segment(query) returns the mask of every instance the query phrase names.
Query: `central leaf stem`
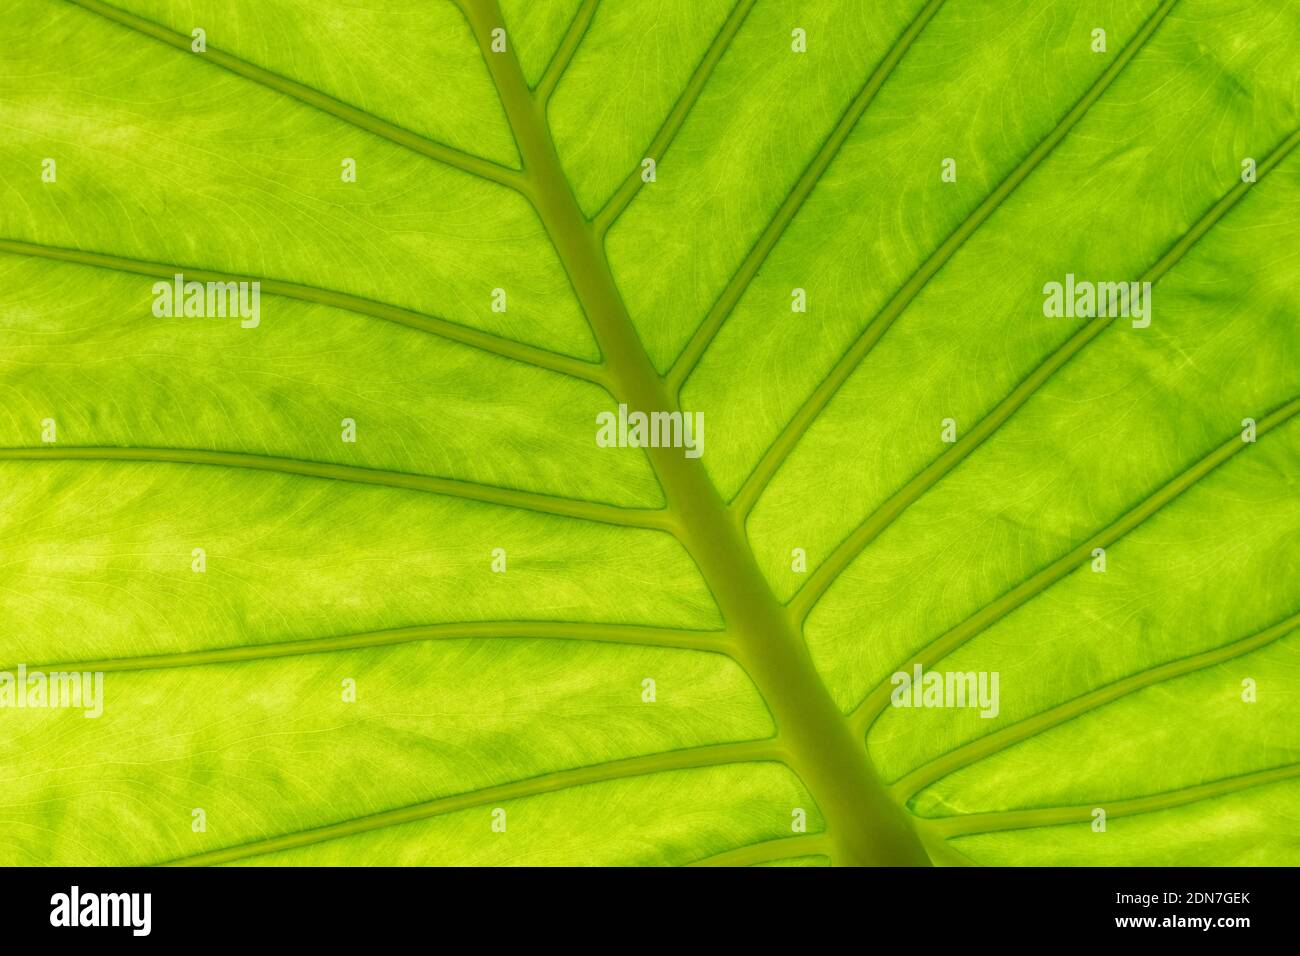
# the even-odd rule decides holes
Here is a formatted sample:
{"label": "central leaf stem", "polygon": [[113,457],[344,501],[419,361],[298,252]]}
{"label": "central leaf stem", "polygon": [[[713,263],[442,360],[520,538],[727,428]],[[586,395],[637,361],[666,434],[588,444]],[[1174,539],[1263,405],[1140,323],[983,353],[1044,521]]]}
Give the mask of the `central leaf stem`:
{"label": "central leaf stem", "polygon": [[[723,500],[699,459],[686,458],[681,448],[646,448],[664,493],[676,536],[697,564],[720,609],[733,640],[733,656],[744,667],[773,713],[778,729],[778,744],[789,766],[802,779],[824,815],[834,863],[844,865],[927,865],[929,859],[903,810],[891,798],[869,763],[863,741],[856,738],[815,668],[795,619],[774,595],[749,546],[742,523]],[[494,81],[522,157],[527,192],[560,258],[603,354],[614,396],[636,410],[677,410],[676,403],[639,340],[609,266],[602,243],[581,210],[561,166],[541,104],[532,96],[510,43],[507,52],[492,52],[492,30],[504,27],[496,0],[462,0],[462,7],[473,28]]]}

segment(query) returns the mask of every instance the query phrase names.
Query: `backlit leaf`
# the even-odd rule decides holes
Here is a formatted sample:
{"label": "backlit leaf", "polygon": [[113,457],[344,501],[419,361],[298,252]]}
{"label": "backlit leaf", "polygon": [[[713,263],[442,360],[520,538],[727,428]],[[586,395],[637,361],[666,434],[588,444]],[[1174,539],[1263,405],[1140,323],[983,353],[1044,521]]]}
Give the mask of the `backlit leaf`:
{"label": "backlit leaf", "polygon": [[[661,0],[321,0],[11,0],[0,30],[0,859],[11,864],[1300,864],[1300,444],[1298,7],[1255,0]],[[1130,314],[1048,315],[1050,283],[1150,283]],[[705,423],[661,447],[605,447],[597,417],[620,408]],[[160,303],[180,276],[195,283],[244,283],[249,312],[199,316]],[[31,697],[30,674],[102,673],[102,697],[74,708]],[[986,693],[982,701],[909,692],[917,671]]]}

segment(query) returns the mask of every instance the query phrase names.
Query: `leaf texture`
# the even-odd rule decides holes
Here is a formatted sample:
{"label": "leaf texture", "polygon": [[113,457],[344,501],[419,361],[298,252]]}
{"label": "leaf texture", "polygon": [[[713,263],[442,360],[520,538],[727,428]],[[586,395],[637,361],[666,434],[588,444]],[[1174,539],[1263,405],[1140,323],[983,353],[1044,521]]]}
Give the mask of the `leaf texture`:
{"label": "leaf texture", "polygon": [[[501,865],[1300,864],[1300,341],[1297,8],[1253,0],[817,0],[555,0],[323,0],[11,0],[0,38],[0,670],[103,672],[103,710],[0,706],[0,860],[7,864]],[[1045,316],[1044,284],[1065,279],[1151,283],[1150,322]],[[596,417],[619,407],[703,414],[703,451],[601,447]],[[260,321],[156,314],[156,285],[178,273],[197,281],[261,283]],[[895,707],[895,675],[916,669],[998,676],[998,707]]]}

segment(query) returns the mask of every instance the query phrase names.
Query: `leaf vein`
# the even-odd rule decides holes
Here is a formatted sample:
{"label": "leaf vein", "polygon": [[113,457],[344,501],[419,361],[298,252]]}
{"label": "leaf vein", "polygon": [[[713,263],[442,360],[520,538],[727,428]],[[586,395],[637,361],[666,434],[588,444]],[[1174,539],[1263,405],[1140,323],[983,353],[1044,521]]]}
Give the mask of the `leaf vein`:
{"label": "leaf vein", "polygon": [[823,832],[774,839],[739,847],[707,857],[688,865],[694,867],[744,867],[762,863],[784,860],[805,856],[830,855],[832,851],[832,844]]}
{"label": "leaf vein", "polygon": [[915,818],[924,826],[946,839],[971,834],[1089,822],[1094,808],[1102,807],[1109,818],[1160,811],[1212,799],[1255,787],[1267,785],[1300,776],[1300,762],[1222,779],[1203,784],[1185,787],[1137,798],[1118,801],[1100,800],[1083,806],[1040,808],[967,814],[938,818]]}
{"label": "leaf vein", "polygon": [[561,43],[533,93],[540,104],[547,103],[567,69],[593,19],[599,0],[584,0],[571,22]]}
{"label": "leaf vein", "polygon": [[1253,635],[1207,651],[1151,667],[1106,685],[949,751],[902,777],[891,786],[891,792],[902,803],[921,790],[955,771],[1002,752],[1014,745],[1046,731],[1086,715],[1116,700],[1157,684],[1219,664],[1262,648],[1294,632],[1300,625],[1299,612]]}
{"label": "leaf vein", "polygon": [[591,784],[610,782],[662,772],[749,762],[780,762],[783,756],[772,740],[756,740],[679,749],[559,771],[347,820],[341,822],[172,860],[162,865],[205,866],[234,862],[265,854],[289,850],[494,803],[551,793]]}
{"label": "leaf vein", "polygon": [[769,255],[850,135],[854,127],[898,64],[945,0],[930,0],[887,52],[779,206],[776,213],[729,281],[702,324],[698,327],[668,373],[667,382],[670,393],[676,396]]}
{"label": "leaf vein", "polygon": [[674,526],[663,510],[637,509],[426,475],[300,459],[204,449],[123,447],[54,447],[0,448],[0,461],[96,460],[145,462],[212,466],[254,470],[411,490],[562,517],[567,517],[623,527],[672,532]]}
{"label": "leaf vein", "polygon": [[845,381],[898,317],[960,248],[1059,144],[1124,69],[1161,23],[1177,0],[1164,0],[1136,36],[1052,131],[944,241],[868,324],[858,338],[804,402],[773,443],[761,457],[733,500],[732,505],[742,516],[747,516],[775,473]]}
{"label": "leaf vein", "polygon": [[10,239],[0,239],[0,252],[30,256],[123,272],[169,279],[179,272],[196,281],[235,282],[242,281],[257,282],[266,293],[336,308],[381,319],[429,333],[497,356],[606,387],[603,369],[599,365],[504,338],[447,320],[347,293],[283,280],[198,269]]}
{"label": "leaf vein", "polygon": [[[958,441],[900,488],[841,542],[812,574],[790,602],[793,613],[802,621],[843,571],[895,520],[978,448],[1038,392],[1049,379],[1116,320],[1102,317],[1088,323],[1040,363],[1019,385]],[[1223,197],[1182,236],[1138,281],[1156,283],[1173,268],[1186,254],[1251,188],[1250,184],[1240,183]],[[1300,130],[1296,130],[1257,170],[1260,179],[1290,152],[1300,140]]]}
{"label": "leaf vein", "polygon": [[109,659],[25,665],[33,671],[127,672],[247,662],[439,640],[476,639],[526,639],[569,640],[664,648],[726,654],[725,631],[707,631],[595,622],[543,621],[475,621],[442,623],[282,642]]}
{"label": "leaf vein", "polygon": [[[740,0],[736,4],[693,73],[684,90],[645,152],[645,157],[660,161],[693,108],[710,76],[742,25],[756,0]],[[639,164],[623,181],[592,221],[595,236],[599,242],[635,197],[643,184]]]}
{"label": "leaf vein", "polygon": [[[318,90],[231,55],[209,47],[202,55],[203,59],[267,88],[272,89],[361,129],[473,176],[493,182],[516,191],[522,191],[523,173],[486,159],[463,152],[396,125],[355,106],[345,103]],[[150,37],[187,53],[191,52],[191,38],[154,22],[98,0],[70,0],[75,4],[123,27]]]}
{"label": "leaf vein", "polygon": [[[927,669],[1083,565],[1096,547],[1108,547],[1153,516],[1222,464],[1250,446],[1238,435],[1231,438],[1072,550],[1023,581],[927,645],[913,656],[908,666],[919,663]],[[859,733],[864,733],[889,704],[890,683],[888,679],[880,682],[849,717]],[[1300,397],[1296,397],[1263,418],[1257,424],[1257,438],[1283,424],[1300,412]]]}

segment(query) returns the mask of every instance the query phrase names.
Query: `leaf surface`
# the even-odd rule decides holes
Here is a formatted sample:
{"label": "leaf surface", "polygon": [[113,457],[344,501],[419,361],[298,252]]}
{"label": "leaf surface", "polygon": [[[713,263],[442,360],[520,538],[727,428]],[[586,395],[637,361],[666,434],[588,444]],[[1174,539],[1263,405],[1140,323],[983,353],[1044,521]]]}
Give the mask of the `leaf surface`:
{"label": "leaf surface", "polygon": [[[13,0],[0,41],[0,668],[104,672],[104,711],[0,707],[0,861],[10,864],[1078,864],[1082,865],[1300,863],[1300,493],[1297,53],[1300,10],[1253,0],[1038,0],[600,2],[139,0]],[[619,407],[704,414],[704,451],[600,447],[595,417]],[[1151,322],[1045,316],[1044,283],[1079,280],[1152,283]],[[154,315],[155,281],[260,281],[261,321]],[[893,675],[924,670],[999,675],[998,708],[892,706]]]}

